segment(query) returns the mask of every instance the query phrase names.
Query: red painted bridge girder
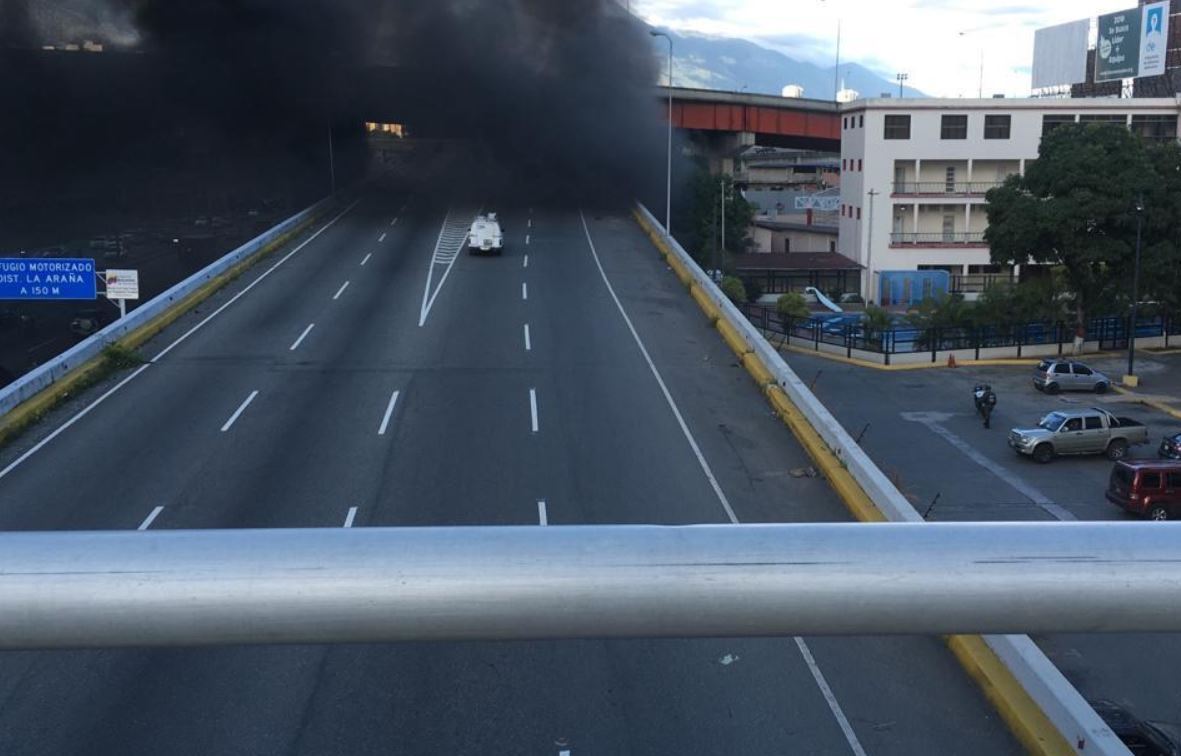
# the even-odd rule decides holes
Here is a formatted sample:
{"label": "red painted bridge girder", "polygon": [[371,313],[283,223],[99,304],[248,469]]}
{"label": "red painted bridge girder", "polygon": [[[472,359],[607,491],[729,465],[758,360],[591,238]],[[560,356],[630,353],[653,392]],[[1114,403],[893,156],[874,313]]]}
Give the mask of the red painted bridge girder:
{"label": "red painted bridge girder", "polygon": [[[841,117],[834,102],[774,97],[763,95],[673,88],[672,125],[681,129],[718,132],[747,132],[774,138],[793,138],[809,140],[830,140],[834,145],[839,143],[841,132]],[[661,88],[662,95],[667,97],[667,88]]]}

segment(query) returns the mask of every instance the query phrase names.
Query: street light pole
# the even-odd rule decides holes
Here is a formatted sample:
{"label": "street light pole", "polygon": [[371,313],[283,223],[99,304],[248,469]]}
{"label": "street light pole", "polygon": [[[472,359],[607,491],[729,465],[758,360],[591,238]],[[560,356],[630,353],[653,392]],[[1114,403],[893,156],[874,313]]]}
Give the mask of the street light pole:
{"label": "street light pole", "polygon": [[671,168],[672,146],[672,106],[673,94],[672,90],[673,82],[673,40],[667,33],[651,30],[650,34],[654,37],[664,37],[668,43],[669,52],[668,59],[668,102],[667,113],[668,127],[666,181],[666,205],[665,232],[671,236]]}
{"label": "street light pole", "polygon": [[331,185],[332,194],[336,195],[336,180],[334,154],[333,131],[331,124],[330,123],[328,131],[328,141],[330,165]]}
{"label": "street light pole", "polygon": [[910,76],[906,73],[898,73],[896,77],[899,85],[899,97],[901,100],[904,96],[904,87],[905,81],[907,81]]}
{"label": "street light pole", "polygon": [[1138,382],[1135,377],[1134,367],[1137,310],[1138,296],[1138,283],[1140,271],[1143,210],[1144,210],[1143,196],[1139,195],[1136,205],[1137,219],[1137,229],[1134,268],[1132,297],[1129,324],[1128,345],[1128,375],[1124,382],[1135,386]]}
{"label": "street light pole", "polygon": [[720,182],[721,194],[720,192],[721,214],[721,265],[724,266],[726,249],[725,238],[725,226],[726,220],[725,216],[726,208],[726,188],[724,177]]}
{"label": "street light pole", "polygon": [[873,245],[872,247],[874,216],[874,203],[875,197],[880,193],[875,189],[871,189],[868,193],[869,198],[868,221],[866,262],[866,280],[862,295],[866,303],[876,303],[876,300],[871,299],[873,279],[872,261]]}

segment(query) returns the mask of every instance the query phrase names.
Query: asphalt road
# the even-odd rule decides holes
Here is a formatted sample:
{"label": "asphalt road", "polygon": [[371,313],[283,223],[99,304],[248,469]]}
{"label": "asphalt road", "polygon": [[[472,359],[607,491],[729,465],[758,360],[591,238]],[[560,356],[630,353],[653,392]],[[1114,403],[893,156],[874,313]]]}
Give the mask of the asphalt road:
{"label": "asphalt road", "polygon": [[[87,391],[0,453],[0,530],[540,524],[837,521],[849,516],[824,480],[790,475],[809,464],[805,455],[630,218],[549,206],[501,208],[510,243],[503,257],[469,257],[435,249],[442,230],[466,224],[477,206],[457,194],[451,201],[371,194],[312,238],[271,257],[143,348],[149,366]],[[744,753],[992,754],[1020,752],[1003,724],[939,639],[910,637],[471,643],[9,653],[0,655],[0,754],[532,753],[571,754]],[[52,439],[49,434],[90,406],[90,411]]]}
{"label": "asphalt road", "polygon": [[[1181,431],[1181,421],[1113,392],[1102,396],[1080,393],[1045,395],[1032,388],[1032,367],[969,366],[888,372],[847,365],[794,351],[785,356],[847,430],[855,436],[863,432],[862,446],[929,520],[1132,520],[1136,518],[1109,504],[1104,497],[1112,464],[1101,456],[1057,459],[1044,466],[1016,454],[1005,442],[1010,427],[1028,427],[1052,409],[1098,406],[1149,425],[1149,445],[1132,448],[1130,457],[1155,457],[1161,436]],[[1181,636],[1156,634],[1047,636],[1034,639],[1086,698],[1114,700],[1142,718],[1166,723],[1181,742]],[[1181,395],[1181,355],[1156,355],[1140,352],[1136,360],[1144,392],[1170,401]],[[991,383],[998,395],[998,404],[988,431],[975,414],[970,392],[977,382]],[[1125,356],[1087,358],[1083,361],[1117,380],[1126,368]]]}

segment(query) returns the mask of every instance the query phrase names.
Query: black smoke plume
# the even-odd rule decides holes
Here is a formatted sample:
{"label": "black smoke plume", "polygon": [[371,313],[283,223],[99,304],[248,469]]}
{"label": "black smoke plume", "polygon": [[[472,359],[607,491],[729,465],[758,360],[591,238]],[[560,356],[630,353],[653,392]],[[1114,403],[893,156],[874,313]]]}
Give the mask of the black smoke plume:
{"label": "black smoke plume", "polygon": [[[528,180],[579,197],[614,197],[625,201],[646,189],[644,177],[657,175],[663,146],[659,104],[654,94],[655,64],[646,27],[610,0],[15,0],[0,0],[0,108],[0,137],[8,147],[0,154],[0,208],[20,187],[31,192],[85,192],[143,179],[153,187],[168,173],[204,172],[205,180],[253,184],[280,176],[283,183],[323,181],[327,133],[331,127],[346,165],[350,146],[360,149],[363,120],[404,121],[416,136],[461,138],[478,147],[507,186]],[[85,46],[103,45],[103,53],[60,53],[62,46]]]}

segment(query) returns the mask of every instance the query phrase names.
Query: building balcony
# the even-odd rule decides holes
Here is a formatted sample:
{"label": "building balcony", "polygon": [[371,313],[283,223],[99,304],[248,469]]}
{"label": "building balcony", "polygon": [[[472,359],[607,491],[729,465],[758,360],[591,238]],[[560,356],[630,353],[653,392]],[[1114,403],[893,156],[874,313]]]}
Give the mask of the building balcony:
{"label": "building balcony", "polygon": [[984,232],[941,232],[921,233],[891,233],[890,247],[895,248],[915,247],[920,248],[970,247],[988,247],[984,239]]}
{"label": "building balcony", "polygon": [[1003,182],[956,182],[936,181],[934,182],[894,182],[892,196],[897,197],[982,197],[990,189],[1001,186]]}

